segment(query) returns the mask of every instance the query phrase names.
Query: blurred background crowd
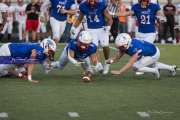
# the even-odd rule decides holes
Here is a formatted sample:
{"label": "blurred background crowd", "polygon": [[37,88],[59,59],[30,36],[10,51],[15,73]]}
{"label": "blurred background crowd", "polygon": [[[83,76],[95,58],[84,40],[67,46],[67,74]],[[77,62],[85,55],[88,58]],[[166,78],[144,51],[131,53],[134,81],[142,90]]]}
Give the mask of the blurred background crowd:
{"label": "blurred background crowd", "polygon": [[[0,0],[0,13],[1,11],[0,20],[0,42],[37,42],[41,41],[44,37],[52,36],[52,28],[49,21],[50,19],[49,14],[50,16],[51,6],[48,6],[48,10],[42,8],[43,3],[47,0]],[[180,43],[180,0],[152,0],[150,1],[160,5],[164,18],[156,21],[156,28],[157,34],[155,42],[163,44],[168,43],[176,44]],[[136,17],[132,16],[116,16],[117,11],[121,13],[122,12],[131,10],[131,6],[139,1],[137,0],[98,0],[98,2],[104,2],[107,4],[107,8],[110,14],[113,18],[113,24],[110,31],[110,42],[114,41],[118,33],[122,33],[126,32],[130,34],[133,38],[137,32],[137,28],[138,26],[136,21]],[[73,23],[74,23],[76,14],[70,14],[67,18],[65,24],[65,29],[62,35],[61,34],[60,42],[65,42],[69,39],[70,35],[70,30]],[[75,0],[76,7],[75,5],[74,9],[78,9],[79,4],[84,0]]]}

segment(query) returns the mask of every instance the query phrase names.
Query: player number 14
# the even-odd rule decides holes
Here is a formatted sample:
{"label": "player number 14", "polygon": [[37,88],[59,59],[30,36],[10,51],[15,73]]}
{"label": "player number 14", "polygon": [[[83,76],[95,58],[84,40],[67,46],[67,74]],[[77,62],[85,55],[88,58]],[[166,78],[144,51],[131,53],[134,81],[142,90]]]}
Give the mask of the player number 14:
{"label": "player number 14", "polygon": [[148,15],[149,16],[143,15],[141,15],[141,24],[150,24],[150,16]]}

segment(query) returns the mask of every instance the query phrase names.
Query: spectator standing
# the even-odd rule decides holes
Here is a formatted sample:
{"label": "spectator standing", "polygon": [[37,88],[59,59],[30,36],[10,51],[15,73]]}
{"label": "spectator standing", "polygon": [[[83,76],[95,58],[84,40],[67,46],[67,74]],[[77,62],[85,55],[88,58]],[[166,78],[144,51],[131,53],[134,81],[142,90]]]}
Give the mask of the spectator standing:
{"label": "spectator standing", "polygon": [[[47,37],[49,36],[46,36],[47,30],[47,23],[49,15],[48,17],[48,11],[44,10],[45,11],[40,10],[39,19],[39,24],[37,32],[38,32],[37,37],[37,39],[39,42],[46,37]],[[38,0],[37,3],[40,7],[42,6],[43,2],[43,0]]]}
{"label": "spectator standing", "polygon": [[169,30],[172,42],[175,43],[176,43],[175,36],[174,28],[175,22],[175,17],[176,9],[175,5],[172,4],[172,0],[166,0],[169,2],[163,7],[163,11],[167,21],[164,23],[163,39],[162,41],[164,41],[168,42],[167,39],[167,33],[169,27]]}
{"label": "spectator standing", "polygon": [[12,33],[13,27],[13,23],[15,15],[15,9],[12,5],[11,7],[11,0],[6,0],[5,3],[8,7],[7,10],[7,20],[6,25],[5,23],[2,33],[3,34],[7,33],[6,32],[7,30],[8,34],[8,40],[11,40]]}
{"label": "spectator standing", "polygon": [[109,0],[107,7],[107,9],[109,13],[112,17],[113,21],[113,23],[111,27],[111,31],[110,29],[111,35],[110,40],[113,41],[116,37],[118,33],[118,26],[119,20],[117,15],[114,15],[118,12],[119,0]]}
{"label": "spectator standing", "polygon": [[8,6],[2,2],[4,1],[2,0],[0,0],[0,41],[2,37],[3,36],[1,32],[3,29],[5,22],[6,24],[7,18],[7,12]]}
{"label": "spectator standing", "polygon": [[15,9],[16,15],[16,19],[18,23],[18,27],[19,39],[20,41],[25,40],[25,31],[26,25],[25,27],[26,23],[26,12],[25,14],[26,6],[27,6],[24,2],[24,0],[17,0],[18,5],[17,6]]}
{"label": "spectator standing", "polygon": [[[127,16],[119,16],[119,21],[118,25],[119,33],[126,33],[127,31]],[[127,8],[127,6],[121,1],[123,0],[119,0],[119,12],[126,12]]]}
{"label": "spectator standing", "polygon": [[37,0],[31,0],[31,3],[28,4],[26,8],[27,19],[26,20],[26,36],[27,34],[26,39],[27,42],[29,40],[28,36],[31,31],[32,31],[32,41],[35,42],[36,42],[37,38],[37,32],[39,24],[39,17],[40,11],[40,7],[37,3]]}
{"label": "spectator standing", "polygon": [[176,9],[177,7],[177,25],[175,30],[176,32],[176,42],[179,43],[180,43],[180,3],[178,3]]}

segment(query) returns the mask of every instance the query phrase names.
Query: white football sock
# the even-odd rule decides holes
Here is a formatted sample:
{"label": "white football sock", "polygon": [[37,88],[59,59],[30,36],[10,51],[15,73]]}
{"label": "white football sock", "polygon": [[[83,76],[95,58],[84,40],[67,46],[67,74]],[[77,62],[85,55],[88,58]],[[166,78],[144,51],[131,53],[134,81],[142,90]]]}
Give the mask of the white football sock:
{"label": "white football sock", "polygon": [[163,63],[157,62],[156,67],[158,67],[158,69],[162,69],[172,71],[173,69],[174,68],[170,65],[165,64]]}
{"label": "white football sock", "polygon": [[141,68],[137,70],[140,72],[143,72],[156,73],[156,68],[144,67]]}

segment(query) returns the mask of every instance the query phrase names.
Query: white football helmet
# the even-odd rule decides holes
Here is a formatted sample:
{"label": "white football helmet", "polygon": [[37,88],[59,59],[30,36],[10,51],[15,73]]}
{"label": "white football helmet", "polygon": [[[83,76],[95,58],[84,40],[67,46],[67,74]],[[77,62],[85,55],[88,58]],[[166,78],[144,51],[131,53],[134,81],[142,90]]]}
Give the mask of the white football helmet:
{"label": "white football helmet", "polygon": [[49,48],[53,51],[55,52],[56,50],[56,43],[54,42],[55,41],[50,38],[45,38],[40,44],[45,50],[46,52],[47,50],[48,52]]}
{"label": "white football helmet", "polygon": [[86,44],[90,44],[92,42],[92,38],[91,34],[87,31],[82,31],[79,36],[79,41],[82,43]]}
{"label": "white football helmet", "polygon": [[121,47],[122,46],[127,45],[127,49],[128,49],[130,45],[132,40],[129,34],[125,33],[120,33],[122,34],[118,34],[117,38],[116,36],[115,44],[117,47]]}

